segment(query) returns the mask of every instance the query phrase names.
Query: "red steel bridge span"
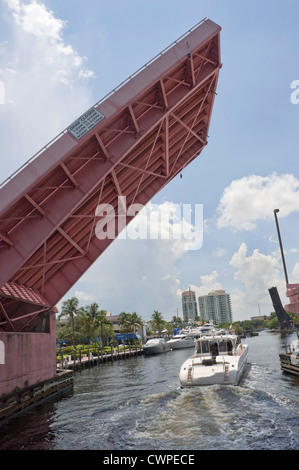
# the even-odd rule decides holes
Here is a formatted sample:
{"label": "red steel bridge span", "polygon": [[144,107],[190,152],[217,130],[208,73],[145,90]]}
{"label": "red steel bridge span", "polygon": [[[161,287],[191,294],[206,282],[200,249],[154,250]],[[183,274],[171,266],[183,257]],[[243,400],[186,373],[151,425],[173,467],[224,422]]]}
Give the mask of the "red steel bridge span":
{"label": "red steel bridge span", "polygon": [[[219,72],[221,67],[220,50],[220,26],[208,19],[204,19],[79,118],[0,186],[0,375],[9,361],[6,339],[9,335],[24,339],[25,333],[49,333],[55,317],[55,306],[113,240],[107,238],[100,240],[95,233],[95,227],[100,219],[96,212],[98,204],[111,204],[117,217],[119,196],[124,196],[128,207],[134,204],[146,204],[185,167],[200,154],[206,145]],[[44,364],[38,368],[50,370],[49,359],[44,358]],[[45,344],[35,344],[34,348],[45,347]],[[133,218],[126,216],[125,225]],[[1,340],[5,354],[1,352]],[[32,360],[28,356],[27,365]]]}

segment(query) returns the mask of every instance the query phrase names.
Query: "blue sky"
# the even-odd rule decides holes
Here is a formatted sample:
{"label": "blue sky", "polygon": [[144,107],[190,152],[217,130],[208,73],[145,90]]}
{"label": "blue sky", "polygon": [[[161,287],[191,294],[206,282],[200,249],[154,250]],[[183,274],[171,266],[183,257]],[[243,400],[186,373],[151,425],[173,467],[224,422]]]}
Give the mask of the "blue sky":
{"label": "blue sky", "polygon": [[0,0],[0,80],[5,89],[5,101],[0,106],[0,173],[2,181],[87,109],[205,16],[222,26],[221,41],[222,64],[207,145],[199,158],[183,171],[183,178],[176,178],[153,199],[154,204],[203,204],[204,233],[202,249],[184,252],[178,244],[162,240],[116,240],[66,296],[77,295],[82,305],[94,301],[114,314],[135,311],[148,321],[154,310],[160,310],[167,320],[181,311],[181,292],[192,287],[200,296],[220,287],[231,295],[234,320],[242,320],[261,313],[268,315],[273,309],[267,288],[276,286],[285,304],[285,285],[273,213],[273,208],[280,208],[279,219],[290,283],[299,281],[299,246],[298,242],[299,180],[298,168],[299,104],[291,103],[291,83],[299,78],[299,36],[298,27],[299,5],[297,1],[257,1],[217,0],[184,2],[176,0],[143,1],[59,0]]}

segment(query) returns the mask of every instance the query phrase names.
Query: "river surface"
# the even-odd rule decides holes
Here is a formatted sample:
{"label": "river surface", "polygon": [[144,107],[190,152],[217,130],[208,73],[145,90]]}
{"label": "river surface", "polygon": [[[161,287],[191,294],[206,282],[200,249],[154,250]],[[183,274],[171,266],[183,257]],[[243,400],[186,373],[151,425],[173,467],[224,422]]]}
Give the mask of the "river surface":
{"label": "river surface", "polygon": [[65,397],[40,404],[16,417],[0,429],[0,449],[21,450],[193,450],[299,450],[299,378],[287,375],[280,370],[279,353],[284,351],[284,345],[296,340],[296,334],[283,335],[264,331],[255,337],[243,339],[249,346],[249,352],[247,369],[239,386],[212,386],[181,390],[179,380],[180,365],[193,353],[192,348],[177,350],[153,356],[141,356],[101,365],[75,373],[73,390]]}

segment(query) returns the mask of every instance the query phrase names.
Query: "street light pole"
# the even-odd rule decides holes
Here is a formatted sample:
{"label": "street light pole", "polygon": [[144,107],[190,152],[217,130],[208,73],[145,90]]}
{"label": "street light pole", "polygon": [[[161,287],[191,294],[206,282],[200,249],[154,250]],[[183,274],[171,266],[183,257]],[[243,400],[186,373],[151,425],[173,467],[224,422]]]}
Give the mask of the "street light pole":
{"label": "street light pole", "polygon": [[280,248],[282,259],[284,271],[286,283],[287,284],[289,283],[288,278],[285,261],[283,249],[282,244],[279,227],[278,223],[277,214],[279,211],[279,209],[274,209],[274,214],[276,225],[278,236]]}

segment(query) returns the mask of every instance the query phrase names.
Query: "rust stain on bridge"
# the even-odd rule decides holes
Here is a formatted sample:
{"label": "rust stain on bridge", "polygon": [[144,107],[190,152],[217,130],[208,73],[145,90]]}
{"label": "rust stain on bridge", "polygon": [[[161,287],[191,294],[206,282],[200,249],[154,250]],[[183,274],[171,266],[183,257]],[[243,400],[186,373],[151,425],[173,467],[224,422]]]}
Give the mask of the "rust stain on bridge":
{"label": "rust stain on bridge", "polygon": [[[208,133],[220,66],[220,26],[209,20],[204,20],[110,94],[75,122],[2,186],[0,190],[0,331],[32,331],[39,323],[48,310],[56,305],[113,240],[108,239],[100,240],[95,236],[95,226],[99,219],[96,214],[98,204],[111,204],[118,212],[118,196],[125,196],[127,206],[137,203],[144,205],[188,164],[199,155],[207,143]],[[132,219],[127,216],[126,224]]]}

